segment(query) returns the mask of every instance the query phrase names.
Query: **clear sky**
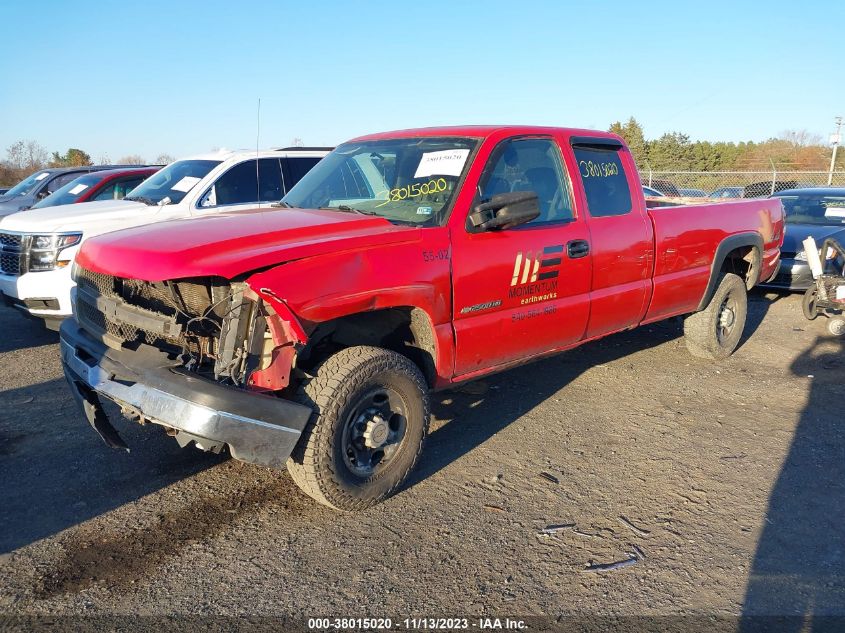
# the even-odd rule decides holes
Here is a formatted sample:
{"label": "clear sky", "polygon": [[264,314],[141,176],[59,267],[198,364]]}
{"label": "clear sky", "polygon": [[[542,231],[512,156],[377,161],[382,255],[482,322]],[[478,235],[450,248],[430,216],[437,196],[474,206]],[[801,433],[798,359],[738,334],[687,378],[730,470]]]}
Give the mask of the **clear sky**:
{"label": "clear sky", "polygon": [[261,146],[287,145],[296,136],[309,145],[332,145],[362,133],[417,126],[471,123],[522,123],[601,128],[632,115],[642,123],[649,139],[674,129],[704,140],[763,140],[788,129],[805,129],[828,138],[836,115],[845,115],[845,3],[832,1],[790,2],[658,2],[598,0],[580,3],[515,0],[405,2],[194,0],[128,2],[0,0],[0,156],[17,139],[33,139],[51,151],[79,147],[95,157],[138,154],[150,161],[163,151],[178,156],[219,147],[255,147],[257,100],[261,99]]}

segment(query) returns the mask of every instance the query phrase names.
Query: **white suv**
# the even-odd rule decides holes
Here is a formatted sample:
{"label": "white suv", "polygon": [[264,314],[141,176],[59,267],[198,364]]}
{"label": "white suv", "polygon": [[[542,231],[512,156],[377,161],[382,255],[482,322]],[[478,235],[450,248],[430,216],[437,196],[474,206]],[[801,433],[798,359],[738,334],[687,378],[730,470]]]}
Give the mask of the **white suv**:
{"label": "white suv", "polygon": [[170,164],[133,189],[123,200],[82,203],[22,211],[0,219],[0,293],[6,303],[50,322],[72,315],[70,293],[74,284],[71,278],[71,265],[81,243],[89,237],[117,230],[166,220],[269,206],[279,201],[331,148],[292,148],[271,150],[222,151],[183,159]]}

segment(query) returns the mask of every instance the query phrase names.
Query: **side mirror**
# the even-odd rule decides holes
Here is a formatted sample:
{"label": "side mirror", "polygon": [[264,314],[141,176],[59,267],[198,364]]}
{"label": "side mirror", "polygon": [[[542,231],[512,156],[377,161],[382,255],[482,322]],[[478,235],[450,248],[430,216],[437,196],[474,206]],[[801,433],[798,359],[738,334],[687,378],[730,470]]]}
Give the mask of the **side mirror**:
{"label": "side mirror", "polygon": [[51,193],[45,190],[40,192],[36,195],[37,200],[42,200],[47,197]]}
{"label": "side mirror", "polygon": [[491,197],[489,201],[478,204],[469,216],[469,221],[473,229],[478,231],[495,230],[514,227],[532,221],[540,215],[539,202],[537,193],[528,191],[520,191],[497,194]]}

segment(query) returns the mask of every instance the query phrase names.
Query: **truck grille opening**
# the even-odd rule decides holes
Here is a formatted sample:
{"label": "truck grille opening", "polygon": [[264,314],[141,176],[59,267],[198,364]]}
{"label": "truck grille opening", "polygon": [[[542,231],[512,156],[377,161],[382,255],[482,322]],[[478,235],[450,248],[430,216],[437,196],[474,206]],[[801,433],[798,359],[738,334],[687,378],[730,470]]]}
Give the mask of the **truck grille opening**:
{"label": "truck grille opening", "polygon": [[21,247],[22,239],[21,235],[5,233],[0,233],[0,246],[4,246],[8,247],[19,248]]}
{"label": "truck grille opening", "polygon": [[0,271],[4,274],[17,276],[21,274],[21,254],[15,254],[2,252],[0,255]]}
{"label": "truck grille opening", "polygon": [[201,278],[162,282],[154,282],[116,277],[78,267],[75,274],[78,286],[76,306],[78,320],[81,326],[92,334],[107,341],[132,348],[144,343],[170,353],[187,353],[213,355],[231,292],[228,281],[218,278]]}
{"label": "truck grille opening", "polygon": [[8,275],[17,276],[21,275],[24,271],[25,267],[25,254],[26,250],[24,242],[24,236],[18,234],[8,233],[0,233],[0,273]]}

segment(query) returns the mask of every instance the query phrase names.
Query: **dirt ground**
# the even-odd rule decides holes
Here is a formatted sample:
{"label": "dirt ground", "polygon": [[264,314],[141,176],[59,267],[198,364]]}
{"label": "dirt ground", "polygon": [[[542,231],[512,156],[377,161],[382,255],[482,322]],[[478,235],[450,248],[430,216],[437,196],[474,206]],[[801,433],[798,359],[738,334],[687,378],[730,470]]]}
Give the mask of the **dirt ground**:
{"label": "dirt ground", "polygon": [[[0,612],[23,614],[199,614],[309,616],[558,615],[573,614],[845,615],[845,357],[842,340],[829,337],[824,318],[810,323],[801,316],[799,295],[756,294],[751,297],[747,338],[733,358],[718,364],[695,359],[686,352],[678,320],[634,330],[434,397],[435,420],[426,450],[410,485],[393,499],[363,514],[339,514],[317,505],[298,491],[288,475],[179,447],[155,428],[119,425],[132,453],[109,450],[79,415],[62,379],[56,335],[6,309],[0,311]],[[616,570],[593,573],[584,568],[634,557],[639,561]],[[552,534],[541,533],[549,525],[569,525]]]}

